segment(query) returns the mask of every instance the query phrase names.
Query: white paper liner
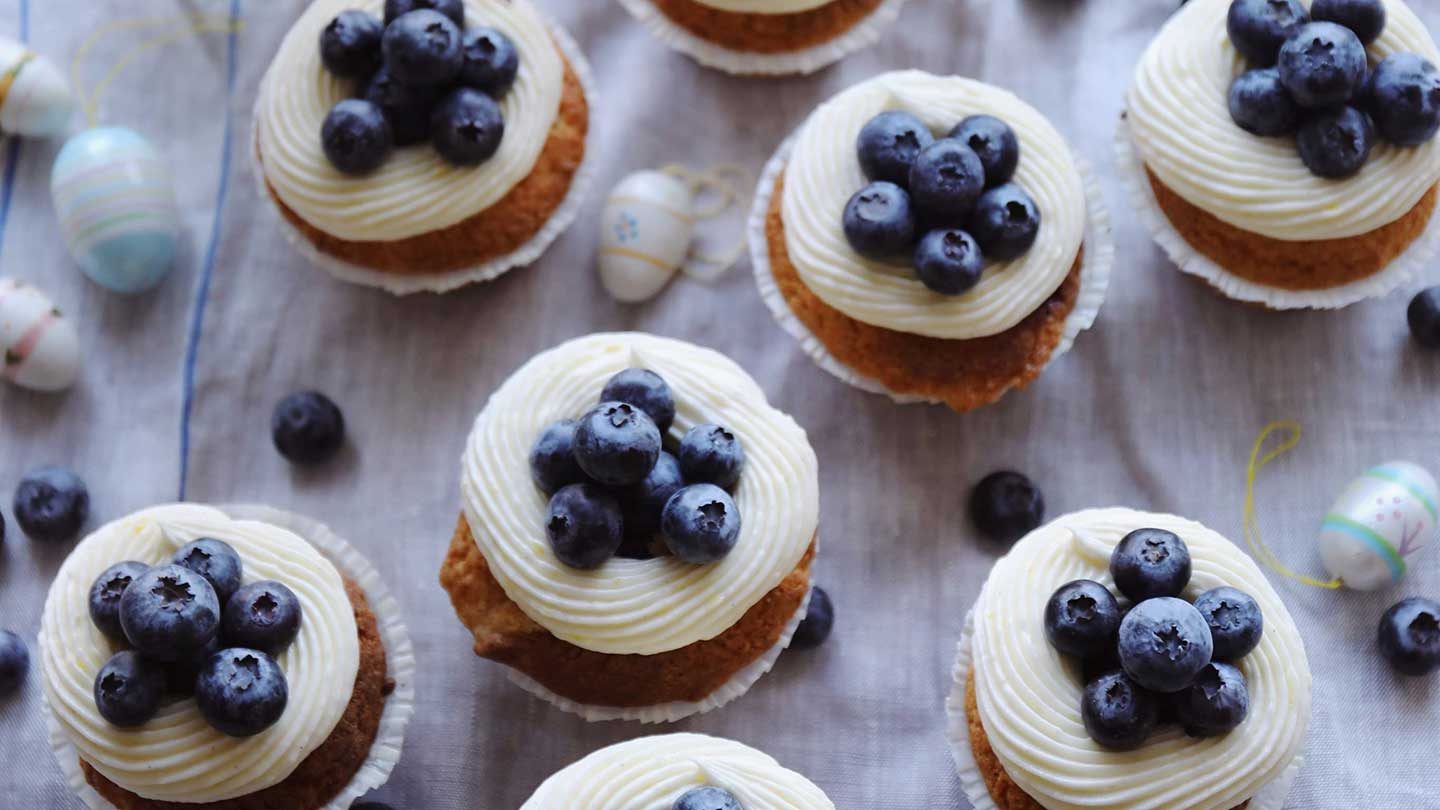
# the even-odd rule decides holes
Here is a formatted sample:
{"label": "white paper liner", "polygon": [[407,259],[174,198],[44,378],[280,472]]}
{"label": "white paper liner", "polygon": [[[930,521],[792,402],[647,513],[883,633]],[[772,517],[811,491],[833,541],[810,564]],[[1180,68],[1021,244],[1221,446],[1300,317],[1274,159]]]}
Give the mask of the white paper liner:
{"label": "white paper liner", "polygon": [[573,223],[586,198],[595,175],[595,156],[598,149],[597,102],[599,97],[593,71],[577,43],[559,24],[550,21],[551,32],[581,84],[588,107],[588,123],[584,155],[565,197],[546,222],[528,241],[512,252],[486,261],[473,267],[428,274],[392,273],[377,270],[345,261],[320,250],[282,214],[267,186],[255,131],[259,118],[259,97],[256,103],[250,140],[253,174],[262,200],[266,200],[284,240],[310,262],[341,281],[380,289],[397,296],[426,292],[445,293],[470,284],[491,281],[512,269],[532,263]]}
{"label": "white paper liner", "polygon": [[[258,505],[226,505],[219,508],[235,519],[256,520],[290,530],[311,543],[345,575],[361,587],[376,618],[386,655],[387,677],[394,681],[394,689],[386,698],[376,736],[367,758],[344,788],[324,806],[321,810],[347,810],[356,799],[385,784],[401,756],[406,727],[415,710],[415,682],[416,662],[410,637],[401,617],[399,605],[381,579],[377,570],[363,555],[320,523],[305,517]],[[42,699],[42,710],[46,720],[52,752],[69,786],[90,810],[115,810],[114,806],[87,783],[80,766],[78,753]]]}
{"label": "white paper liner", "polygon": [[[971,743],[965,704],[968,676],[972,665],[971,654],[974,626],[974,612],[973,607],[966,615],[953,666],[953,687],[946,701],[946,735],[963,791],[975,810],[998,810],[975,760]],[[1295,758],[1278,778],[1266,785],[1249,800],[1246,810],[1283,810],[1285,801],[1304,762],[1303,754],[1297,754]]]}
{"label": "white paper liner", "polygon": [[788,647],[793,636],[806,614],[813,590],[812,584],[797,611],[784,628],[778,641],[759,658],[739,671],[712,693],[699,702],[674,702],[642,707],[613,707],[582,704],[558,695],[523,673],[508,667],[505,670],[510,681],[536,697],[566,712],[577,715],[589,722],[624,720],[650,724],[669,723],[717,709],[745,694],[760,678],[771,670],[783,651]]}
{"label": "white paper liner", "polygon": [[1115,152],[1120,181],[1125,187],[1136,212],[1156,242],[1181,271],[1202,279],[1229,298],[1262,305],[1275,310],[1298,309],[1339,309],[1367,299],[1384,296],[1422,276],[1440,248],[1440,216],[1432,216],[1424,232],[1398,257],[1376,274],[1344,285],[1319,290],[1287,290],[1263,285],[1235,275],[1196,250],[1172,224],[1158,203],[1133,139],[1128,122],[1122,117],[1115,138]]}
{"label": "white paper liner", "polygon": [[670,47],[690,57],[702,65],[739,76],[774,76],[813,73],[877,42],[898,16],[905,0],[885,0],[867,17],[839,36],[826,42],[800,50],[781,53],[763,53],[739,51],[722,46],[694,34],[672,21],[649,0],[620,0],[621,4],[655,36]]}
{"label": "white paper liner", "polygon": [[[746,227],[750,248],[752,267],[760,293],[772,315],[782,328],[799,342],[802,348],[821,368],[850,385],[870,393],[883,394],[899,404],[923,403],[937,404],[940,400],[893,392],[879,381],[859,373],[836,358],[793,312],[774,280],[771,266],[766,221],[776,183],[788,160],[795,138],[793,134],[781,144],[762,172]],[[1087,162],[1076,156],[1075,163],[1082,177],[1087,204],[1087,232],[1084,240],[1080,287],[1074,307],[1066,320],[1062,339],[1046,363],[1047,368],[1068,351],[1079,334],[1094,325],[1106,295],[1115,261],[1116,251],[1110,214],[1094,172]]]}

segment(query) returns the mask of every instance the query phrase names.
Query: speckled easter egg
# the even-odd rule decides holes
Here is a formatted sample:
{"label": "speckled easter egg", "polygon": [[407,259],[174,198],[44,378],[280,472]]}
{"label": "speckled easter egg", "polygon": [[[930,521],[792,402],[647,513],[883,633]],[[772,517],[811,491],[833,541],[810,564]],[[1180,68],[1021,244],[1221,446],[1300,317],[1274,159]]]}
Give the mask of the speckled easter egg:
{"label": "speckled easter egg", "polygon": [[69,124],[74,108],[74,100],[68,84],[54,64],[17,41],[0,37],[0,132],[31,137],[47,137],[62,134]]}
{"label": "speckled easter egg", "polygon": [[603,210],[599,271],[603,285],[614,298],[626,302],[643,301],[656,295],[683,264],[689,252],[695,228],[690,188],[677,178],[659,171],[642,171],[627,176],[612,191]]}
{"label": "speckled easter egg", "polygon": [[75,328],[45,294],[36,288],[9,278],[0,278],[0,348],[3,352],[3,364],[0,368],[0,376],[22,387],[42,391],[59,391],[70,387],[77,379],[80,362],[79,339]]}
{"label": "speckled easter egg", "polygon": [[87,276],[105,288],[123,294],[139,293],[159,283],[173,267],[179,232],[179,217],[170,170],[149,142],[133,130],[116,127],[89,129],[69,139],[55,160],[51,177],[52,198],[69,252]]}
{"label": "speckled easter egg", "polygon": [[1394,461],[1372,467],[1345,489],[1325,516],[1319,537],[1320,554],[1326,569],[1348,587],[1359,590],[1372,590],[1398,583],[1406,573],[1407,559],[1429,543],[1435,535],[1440,491],[1433,476],[1418,464],[1402,461]]}

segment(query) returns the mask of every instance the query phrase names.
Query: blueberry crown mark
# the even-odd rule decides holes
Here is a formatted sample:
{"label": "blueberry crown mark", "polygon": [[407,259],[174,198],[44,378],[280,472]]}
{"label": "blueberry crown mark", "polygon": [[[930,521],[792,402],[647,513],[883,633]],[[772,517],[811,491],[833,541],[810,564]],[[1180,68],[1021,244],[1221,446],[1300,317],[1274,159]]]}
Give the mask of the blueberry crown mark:
{"label": "blueberry crown mark", "polygon": [[1208,700],[1212,701],[1225,689],[1225,684],[1221,677],[1219,669],[1212,665],[1207,665],[1197,676],[1195,683],[1202,691]]}
{"label": "blueberry crown mark", "polygon": [[1088,622],[1094,620],[1096,603],[1095,599],[1087,595],[1082,594],[1071,598],[1066,603],[1070,618],[1075,621]]}
{"label": "blueberry crown mark", "polygon": [[707,523],[707,527],[718,527],[724,523],[726,513],[726,509],[724,504],[718,501],[711,501],[711,502],[701,505],[698,510],[703,520]]}
{"label": "blueberry crown mark", "polygon": [[425,28],[425,32],[428,42],[438,48],[442,49],[448,45],[450,38],[447,28],[443,23],[438,21],[428,24]]}
{"label": "blueberry crown mark", "polygon": [[1240,625],[1240,610],[1238,606],[1232,604],[1227,601],[1222,600],[1210,610],[1210,616],[1219,627],[1226,628],[1234,627]]}
{"label": "blueberry crown mark", "polygon": [[920,144],[918,134],[911,130],[907,130],[896,135],[894,141],[896,145],[912,149],[920,149]]}
{"label": "blueberry crown mark", "polygon": [[102,600],[111,601],[118,600],[134,579],[130,574],[117,574],[102,584],[101,593]]}
{"label": "blueberry crown mark", "polygon": [[1108,705],[1118,709],[1122,709],[1128,706],[1131,698],[1131,692],[1122,681],[1117,680],[1105,690],[1104,697]]}
{"label": "blueberry crown mark", "polygon": [[1154,649],[1173,661],[1182,659],[1188,650],[1190,643],[1177,625],[1172,624],[1162,629],[1158,630],[1154,633],[1156,643]]}
{"label": "blueberry crown mark", "polygon": [[613,427],[619,428],[625,426],[634,420],[634,409],[628,404],[622,403],[609,407],[605,414]]}
{"label": "blueberry crown mark", "polygon": [[558,534],[562,534],[568,529],[569,521],[567,517],[558,514],[551,517],[548,526],[551,533]]}
{"label": "blueberry crown mark", "polygon": [[974,150],[979,152],[991,150],[992,146],[989,137],[980,133],[973,133],[968,139],[967,144]]}
{"label": "blueberry crown mark", "polygon": [[152,590],[152,594],[161,597],[161,607],[179,612],[194,601],[195,597],[190,588],[189,584],[181,581],[177,578],[168,576],[159,578],[157,585]]}
{"label": "blueberry crown mark", "polygon": [[232,659],[233,669],[228,678],[228,683],[238,691],[243,692],[248,691],[260,679],[260,661],[253,655],[246,654]]}
{"label": "blueberry crown mark", "polygon": [[1027,208],[1022,201],[1010,201],[1005,206],[1008,218],[1012,220],[1025,220],[1028,216]]}
{"label": "blueberry crown mark", "polygon": [[1168,558],[1170,552],[1167,544],[1163,540],[1153,539],[1145,540],[1144,549],[1141,553],[1142,558],[1146,561],[1153,564],[1157,564]]}
{"label": "blueberry crown mark", "polygon": [[252,611],[255,617],[260,620],[268,623],[274,621],[279,607],[279,603],[271,593],[265,592],[255,599],[252,605]]}
{"label": "blueberry crown mark", "polygon": [[733,442],[735,438],[734,434],[722,427],[715,427],[710,434],[710,438],[713,444],[717,445],[721,445]]}
{"label": "blueberry crown mark", "polygon": [[462,136],[468,140],[479,140],[485,131],[484,127],[474,120],[468,120],[458,127],[458,131]]}
{"label": "blueberry crown mark", "polygon": [[191,549],[187,554],[185,558],[185,562],[192,565],[201,566],[207,565],[211,558],[211,554],[197,547]]}
{"label": "blueberry crown mark", "polygon": [[127,679],[116,673],[112,672],[107,674],[101,679],[100,688],[105,695],[113,697],[123,691],[127,685]]}
{"label": "blueberry crown mark", "polygon": [[1417,644],[1425,646],[1434,644],[1440,640],[1440,622],[1435,615],[1428,612],[1420,612],[1411,622],[1409,626],[1409,632]]}

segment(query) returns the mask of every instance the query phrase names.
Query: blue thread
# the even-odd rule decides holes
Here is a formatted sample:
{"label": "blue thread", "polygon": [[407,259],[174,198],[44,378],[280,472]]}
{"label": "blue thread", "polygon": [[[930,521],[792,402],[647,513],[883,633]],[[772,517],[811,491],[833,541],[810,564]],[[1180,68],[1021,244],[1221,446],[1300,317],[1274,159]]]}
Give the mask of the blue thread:
{"label": "blue thread", "polygon": [[[3,183],[0,187],[0,245],[2,245],[11,207],[23,140],[17,136],[11,135],[9,141]],[[28,43],[30,22],[29,7],[29,0],[20,0],[19,11],[19,38],[22,43]]]}

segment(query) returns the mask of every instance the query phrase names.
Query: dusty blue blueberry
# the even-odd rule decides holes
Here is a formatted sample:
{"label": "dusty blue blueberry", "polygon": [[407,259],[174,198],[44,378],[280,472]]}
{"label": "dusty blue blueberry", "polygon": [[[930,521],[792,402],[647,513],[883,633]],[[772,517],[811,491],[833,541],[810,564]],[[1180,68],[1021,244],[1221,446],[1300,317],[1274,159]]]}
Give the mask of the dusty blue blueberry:
{"label": "dusty blue blueberry", "polygon": [[519,67],[519,54],[513,42],[498,30],[487,26],[466,30],[463,41],[463,63],[459,79],[461,83],[479,90],[499,99],[508,91],[515,81]]}
{"label": "dusty blue blueberry", "polygon": [[1213,658],[1219,661],[1235,661],[1245,656],[1258,645],[1263,634],[1263,615],[1257,602],[1249,595],[1233,587],[1221,586],[1202,593],[1194,602],[1195,607],[1205,619],[1211,630],[1214,649]]}
{"label": "dusty blue blueberry", "polygon": [[790,649],[805,650],[816,648],[825,642],[832,633],[834,622],[834,608],[832,600],[824,589],[817,585],[812,587],[810,599],[805,616],[797,627],[790,644]]}
{"label": "dusty blue blueberry", "polygon": [[195,683],[195,696],[200,713],[213,728],[229,736],[248,737],[259,733],[277,722],[283,714],[288,701],[288,685],[285,675],[272,657],[263,651],[243,648],[227,648],[210,656],[201,668]]}
{"label": "dusty blue blueberry", "polygon": [[969,512],[974,525],[983,535],[997,543],[1012,543],[1039,526],[1043,520],[1045,512],[1043,493],[1028,477],[1018,472],[1002,470],[989,474],[976,485],[969,498]]}
{"label": "dusty blue blueberry", "polygon": [[1440,349],[1440,286],[1424,289],[1413,297],[1407,309],[1407,320],[1413,339],[1423,347],[1431,349]]}
{"label": "dusty blue blueberry", "polygon": [[387,25],[382,41],[382,48],[386,69],[403,83],[418,87],[430,87],[448,84],[459,76],[464,60],[462,31],[457,23],[436,10],[421,8],[402,14]]}
{"label": "dusty blue blueberry", "polygon": [[659,531],[662,511],[669,497],[685,485],[678,460],[672,454],[662,451],[654,467],[640,483],[623,489],[618,495],[623,519],[623,530],[625,539],[617,553],[621,556],[642,559],[649,558],[651,542]]}
{"label": "dusty blue blueberry", "polygon": [[909,189],[918,220],[925,223],[926,227],[964,226],[986,186],[986,175],[979,156],[966,144],[958,140],[946,138],[936,142],[919,153],[911,169]]}
{"label": "dusty blue blueberry", "polygon": [[916,232],[916,219],[909,194],[899,185],[886,181],[875,181],[857,191],[848,201],[842,214],[842,227],[848,243],[860,255],[879,261],[893,260],[905,255],[913,249]]}
{"label": "dusty blue blueberry", "polygon": [[295,593],[282,583],[270,579],[245,585],[235,592],[225,604],[222,628],[223,645],[261,650],[273,655],[279,655],[292,643],[298,634],[303,619],[301,605]]}
{"label": "dusty blue blueberry", "polygon": [[964,119],[949,133],[948,137],[963,142],[973,150],[980,159],[984,170],[987,187],[994,187],[1009,181],[1017,168],[1020,156],[1020,146],[1014,131],[1001,119],[988,115],[974,115]]}
{"label": "dusty blue blueberry", "polygon": [[668,431],[675,417],[676,407],[674,396],[667,382],[658,374],[647,369],[627,368],[610,377],[599,396],[602,402],[625,402],[640,408],[648,415],[662,433]]}
{"label": "dusty blue blueberry", "polygon": [[322,61],[327,70],[339,76],[347,78],[366,78],[379,68],[382,60],[380,45],[384,30],[384,24],[375,16],[357,9],[351,9],[340,12],[322,31],[320,37],[320,49]]}
{"label": "dusty blue blueberry", "polygon": [[442,99],[432,112],[431,137],[434,148],[444,159],[455,165],[474,166],[489,160],[499,148],[505,132],[505,121],[499,105],[490,95],[470,87],[458,87]]}
{"label": "dusty blue blueberry", "polygon": [[64,542],[75,538],[88,518],[90,501],[88,490],[82,480],[72,472],[58,467],[44,467],[28,473],[17,488],[13,499],[13,511],[17,524],[28,537],[39,542]]}
{"label": "dusty blue blueberry", "polygon": [[465,22],[463,0],[386,0],[384,7],[384,21],[387,25],[405,14],[418,9],[429,9],[437,11],[444,15],[458,25],[463,26]]}
{"label": "dusty blue blueberry", "polygon": [[623,515],[618,500],[602,487],[592,483],[566,485],[551,497],[547,508],[545,529],[553,551],[559,561],[573,569],[596,569],[616,554],[623,539]]}
{"label": "dusty blue blueberry", "polygon": [[1369,116],[1354,107],[1346,106],[1312,113],[1302,122],[1297,135],[1297,144],[1302,161],[1311,172],[1320,177],[1338,179],[1349,177],[1360,171],[1368,160],[1375,142],[1375,128]]}
{"label": "dusty blue blueberry", "polygon": [[746,455],[742,444],[736,434],[728,428],[714,424],[702,424],[691,428],[681,440],[677,456],[682,475],[687,483],[709,483],[725,489],[732,489],[739,481],[746,462]]}
{"label": "dusty blue blueberry", "polygon": [[343,445],[345,437],[345,421],[339,408],[330,398],[317,391],[300,391],[289,395],[278,402],[272,413],[271,425],[273,443],[282,456],[293,464],[311,466],[325,462],[334,456]]}
{"label": "dusty blue blueberry", "polygon": [[1382,654],[1395,670],[1405,675],[1416,676],[1428,675],[1440,667],[1440,603],[1429,599],[1413,597],[1402,600],[1388,609],[1382,617],[1378,630],[1378,641]]}
{"label": "dusty blue blueberry", "polygon": [[210,583],[222,605],[240,588],[243,574],[243,563],[238,553],[229,544],[214,538],[199,538],[178,549],[172,557],[173,563],[201,575]]}
{"label": "dusty blue blueberry", "polygon": [[909,182],[910,170],[918,153],[934,142],[934,137],[927,127],[914,115],[901,111],[887,111],[876,116],[863,126],[857,138],[857,151],[862,170],[871,181],[883,181],[906,187]]}
{"label": "dusty blue blueberry", "polygon": [[391,127],[394,146],[401,147],[429,141],[432,112],[441,97],[440,89],[430,87],[416,87],[408,85],[396,78],[387,67],[381,67],[370,80],[363,90],[362,97],[380,107]]}
{"label": "dusty blue blueberry", "polygon": [[689,790],[678,798],[672,806],[672,810],[745,810],[737,798],[727,790],[713,786],[706,786]]}
{"label": "dusty blue blueberry", "polygon": [[92,584],[88,597],[89,615],[96,627],[107,637],[118,642],[127,642],[120,621],[120,604],[122,595],[132,582],[149,570],[149,565],[136,561],[122,561],[111,566],[101,573]]}
{"label": "dusty blue blueberry", "polygon": [[1088,734],[1094,741],[1107,748],[1118,750],[1133,750],[1143,745],[1158,723],[1158,698],[1119,671],[1103,674],[1086,685],[1082,699],[1082,718]]}
{"label": "dusty blue blueberry", "polygon": [[121,595],[120,620],[125,636],[137,651],[158,661],[175,661],[199,651],[209,643],[219,629],[221,608],[217,593],[204,577],[179,565],[169,564],[151,568],[134,579]]}
{"label": "dusty blue blueberry", "polygon": [[1110,572],[1118,590],[1125,596],[1136,602],[1159,596],[1178,596],[1189,582],[1191,574],[1191,556],[1185,542],[1171,531],[1143,527],[1129,533],[1113,549],[1110,564]]}
{"label": "dusty blue blueberry", "polygon": [[574,444],[576,459],[581,469],[593,480],[609,486],[628,486],[641,482],[657,462],[661,447],[660,432],[652,419],[639,407],[623,402],[602,402],[583,417],[577,425]]}
{"label": "dusty blue blueberry", "polygon": [[1018,184],[1006,183],[985,191],[980,197],[970,218],[968,230],[978,243],[985,257],[997,261],[1009,261],[1020,257],[1032,247],[1037,237],[1042,218],[1041,212],[1032,197]]}
{"label": "dusty blue blueberry", "polygon": [[1383,32],[1386,24],[1387,14],[1383,0],[1314,0],[1309,11],[1313,20],[1334,22],[1351,30],[1367,46],[1374,42]]}
{"label": "dusty blue blueberry", "polygon": [[1230,732],[1240,725],[1248,715],[1249,699],[1247,681],[1238,668],[1229,663],[1213,662],[1201,670],[1189,687],[1175,696],[1173,703],[1178,719],[1189,735],[1200,737],[1219,736]]}
{"label": "dusty blue blueberry", "polygon": [[1278,69],[1272,67],[1252,70],[1243,73],[1232,83],[1228,96],[1228,107],[1232,120],[1243,129],[1253,134],[1267,137],[1294,134],[1300,119],[1300,110],[1280,81]]}
{"label": "dusty blue blueberry", "polygon": [[1046,635],[1052,646],[1064,654],[1083,658],[1100,655],[1106,650],[1114,648],[1122,614],[1114,595],[1103,585],[1095,581],[1082,579],[1069,582],[1057,589],[1046,603],[1043,622]]}
{"label": "dusty blue blueberry", "polygon": [[915,250],[913,265],[918,277],[927,288],[942,295],[959,295],[975,287],[982,278],[984,259],[981,247],[969,233],[958,229],[936,229],[928,232],[922,237]]}
{"label": "dusty blue blueberry", "polygon": [[16,691],[24,681],[28,672],[30,659],[28,649],[22,638],[14,632],[7,630],[0,630],[0,697],[6,696]]}
{"label": "dusty blue blueberry", "polygon": [[353,175],[364,175],[378,169],[390,154],[393,144],[393,133],[389,122],[379,106],[367,100],[351,98],[342,100],[331,109],[322,123],[321,134],[322,148],[329,162],[340,172]]}
{"label": "dusty blue blueberry", "polygon": [[575,459],[574,450],[575,420],[565,419],[546,426],[533,444],[529,458],[529,464],[532,478],[542,491],[550,495],[564,486],[585,481],[586,477]]}
{"label": "dusty blue blueberry", "polygon": [[132,650],[125,650],[114,655],[101,667],[94,681],[93,695],[98,711],[105,720],[113,725],[128,728],[143,725],[156,715],[165,692],[165,673],[161,664]]}
{"label": "dusty blue blueberry", "polygon": [[1239,52],[1255,66],[1269,66],[1275,63],[1280,48],[1289,37],[1310,19],[1304,7],[1296,0],[1237,0],[1231,4],[1227,16],[1227,30],[1231,41]]}
{"label": "dusty blue blueberry", "polygon": [[1197,609],[1188,602],[1172,597],[1159,597],[1145,600],[1134,606],[1121,622],[1118,636],[1120,660],[1125,673],[1142,686],[1155,692],[1172,693],[1188,687],[1202,668],[1212,661],[1213,642],[1208,625]]}
{"label": "dusty blue blueberry", "polygon": [[1392,143],[1403,146],[1418,146],[1432,139],[1440,129],[1440,72],[1435,65],[1417,54],[1402,53],[1389,56],[1376,67],[1368,80],[1364,94],[1364,103],[1373,120],[1380,135]]}
{"label": "dusty blue blueberry", "polygon": [[1361,88],[1367,73],[1367,59],[1365,48],[1353,32],[1337,24],[1326,22],[1313,22],[1300,27],[1281,47],[1278,63],[1280,79],[1296,103],[1302,108],[1324,109],[1348,103]]}
{"label": "dusty blue blueberry", "polygon": [[686,563],[697,564],[712,563],[724,558],[735,547],[741,527],[741,515],[733,500],[726,491],[712,484],[694,484],[683,488],[674,493],[667,502],[662,513],[661,532],[667,546],[676,558]]}

